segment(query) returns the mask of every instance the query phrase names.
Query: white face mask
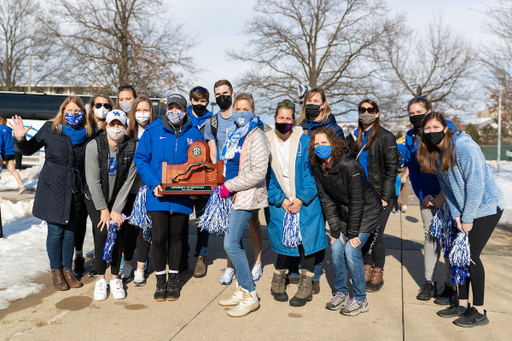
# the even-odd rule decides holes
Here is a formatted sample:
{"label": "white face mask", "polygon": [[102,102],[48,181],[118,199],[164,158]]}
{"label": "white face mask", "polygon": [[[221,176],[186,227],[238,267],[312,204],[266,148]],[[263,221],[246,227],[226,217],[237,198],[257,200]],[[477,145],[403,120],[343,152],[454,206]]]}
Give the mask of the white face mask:
{"label": "white face mask", "polygon": [[182,111],[178,112],[167,111],[166,114],[167,117],[170,123],[175,124],[176,124],[180,123],[183,119],[185,117],[186,113]]}
{"label": "white face mask", "polygon": [[122,110],[126,113],[127,113],[131,110],[133,103],[131,102],[123,102],[119,103],[119,105],[121,109]]}
{"label": "white face mask", "polygon": [[124,137],[126,133],[126,129],[122,128],[108,127],[106,128],[107,134],[112,140],[119,141]]}
{"label": "white face mask", "polygon": [[144,125],[149,121],[150,117],[150,113],[148,112],[136,112],[135,115],[136,120],[140,125]]}
{"label": "white face mask", "polygon": [[106,115],[110,111],[103,106],[100,109],[96,108],[95,107],[94,112],[97,118],[102,120],[105,119]]}

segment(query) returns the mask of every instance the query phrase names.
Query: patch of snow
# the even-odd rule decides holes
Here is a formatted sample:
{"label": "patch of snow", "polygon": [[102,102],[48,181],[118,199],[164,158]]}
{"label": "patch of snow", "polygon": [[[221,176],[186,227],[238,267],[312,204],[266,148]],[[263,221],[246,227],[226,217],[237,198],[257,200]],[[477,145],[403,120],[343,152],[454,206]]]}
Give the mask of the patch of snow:
{"label": "patch of snow", "polygon": [[[35,189],[37,186],[38,179],[42,166],[34,166],[18,171],[21,177],[24,185],[27,189]],[[2,169],[4,170],[0,173],[0,189],[5,190],[18,190],[19,186],[13,175],[6,169]]]}
{"label": "patch of snow", "polygon": [[494,161],[487,161],[487,163],[491,169],[498,186],[501,190],[505,197],[507,204],[499,223],[505,225],[512,225],[512,161],[500,161],[500,172],[497,171],[497,161],[493,160]]}

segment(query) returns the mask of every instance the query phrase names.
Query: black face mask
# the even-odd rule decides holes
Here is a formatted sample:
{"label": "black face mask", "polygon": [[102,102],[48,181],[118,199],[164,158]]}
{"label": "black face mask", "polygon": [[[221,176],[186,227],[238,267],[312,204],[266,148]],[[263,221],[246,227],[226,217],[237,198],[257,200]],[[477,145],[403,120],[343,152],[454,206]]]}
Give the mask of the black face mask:
{"label": "black face mask", "polygon": [[444,130],[443,130],[439,132],[425,133],[424,134],[425,138],[432,144],[435,145],[439,144],[444,139],[445,135],[445,134]]}
{"label": "black face mask", "polygon": [[199,104],[195,105],[192,105],[193,112],[199,117],[201,117],[205,114],[207,110],[206,106]]}
{"label": "black face mask", "polygon": [[420,129],[423,119],[426,115],[427,114],[420,114],[422,115],[417,115],[411,116],[409,117],[412,124],[416,129]]}
{"label": "black face mask", "polygon": [[319,116],[320,112],[320,105],[310,104],[306,104],[305,107],[306,112],[306,116],[310,119],[314,119]]}
{"label": "black face mask", "polygon": [[216,102],[219,106],[221,110],[225,110],[229,109],[232,104],[232,100],[231,96],[227,95],[222,95],[216,98]]}

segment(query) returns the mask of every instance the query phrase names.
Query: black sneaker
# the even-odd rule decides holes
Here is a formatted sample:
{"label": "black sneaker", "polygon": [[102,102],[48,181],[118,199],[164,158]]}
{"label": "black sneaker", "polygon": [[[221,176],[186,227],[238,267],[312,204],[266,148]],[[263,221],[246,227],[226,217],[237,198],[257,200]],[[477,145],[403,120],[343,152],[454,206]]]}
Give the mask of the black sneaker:
{"label": "black sneaker", "polygon": [[434,297],[436,290],[436,282],[427,281],[424,285],[423,288],[417,296],[416,298],[419,300],[429,300],[433,297]]}
{"label": "black sneaker", "polygon": [[166,274],[162,274],[164,275],[156,275],[157,282],[156,285],[156,290],[154,295],[154,299],[157,301],[165,301],[166,299],[167,291]]}
{"label": "black sneaker", "polygon": [[89,272],[89,277],[96,277],[98,276],[95,264],[95,258],[93,258],[91,264],[91,266]]}
{"label": "black sneaker", "polygon": [[445,287],[441,295],[437,296],[435,300],[434,301],[435,304],[442,305],[449,305],[458,300],[457,290],[448,285],[445,285]]}
{"label": "black sneaker", "polygon": [[84,258],[82,257],[76,257],[74,261],[74,265],[73,274],[77,277],[81,277],[83,276],[85,271],[84,266]]}
{"label": "black sneaker", "polygon": [[460,306],[457,301],[451,304],[449,308],[444,309],[437,312],[437,315],[443,318],[448,318],[459,317],[464,314],[467,309],[468,311],[468,307]]}
{"label": "black sneaker", "polygon": [[475,326],[479,326],[488,325],[489,321],[486,315],[486,311],[484,309],[484,314],[479,313],[476,308],[472,307],[466,310],[463,315],[457,319],[452,323],[460,327],[467,328],[471,328]]}

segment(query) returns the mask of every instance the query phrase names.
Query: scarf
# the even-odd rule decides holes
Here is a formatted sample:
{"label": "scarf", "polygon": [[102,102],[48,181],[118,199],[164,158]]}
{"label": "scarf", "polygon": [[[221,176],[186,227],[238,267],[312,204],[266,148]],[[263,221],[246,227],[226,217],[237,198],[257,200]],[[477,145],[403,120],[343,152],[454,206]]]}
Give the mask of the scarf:
{"label": "scarf", "polygon": [[62,132],[70,138],[73,146],[75,146],[84,142],[87,137],[87,133],[86,129],[82,126],[80,127],[75,129],[70,127],[69,125],[62,123]]}
{"label": "scarf", "polygon": [[250,131],[262,123],[259,117],[254,115],[251,121],[247,124],[239,128],[234,121],[233,125],[229,128],[229,132],[221,154],[221,160],[225,161],[233,159],[240,140],[247,135],[249,131]]}

